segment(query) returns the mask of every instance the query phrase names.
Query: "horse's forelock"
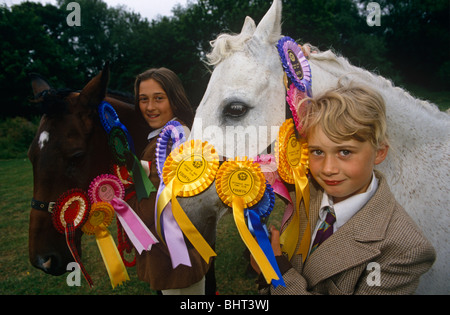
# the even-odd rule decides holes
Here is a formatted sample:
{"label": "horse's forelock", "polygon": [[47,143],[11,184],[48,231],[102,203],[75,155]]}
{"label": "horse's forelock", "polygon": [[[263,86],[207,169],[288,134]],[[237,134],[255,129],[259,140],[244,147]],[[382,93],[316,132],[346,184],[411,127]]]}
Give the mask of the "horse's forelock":
{"label": "horse's forelock", "polygon": [[51,117],[61,115],[66,113],[68,109],[67,98],[70,94],[74,92],[73,90],[69,89],[63,89],[59,90],[50,90],[45,92],[37,102],[39,101],[41,113]]}

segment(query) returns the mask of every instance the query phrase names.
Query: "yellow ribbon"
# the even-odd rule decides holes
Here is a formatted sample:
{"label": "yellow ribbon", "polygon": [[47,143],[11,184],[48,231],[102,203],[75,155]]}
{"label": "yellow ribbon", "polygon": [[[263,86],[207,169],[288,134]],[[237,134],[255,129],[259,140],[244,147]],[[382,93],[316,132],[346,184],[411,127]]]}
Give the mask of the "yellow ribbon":
{"label": "yellow ribbon", "polygon": [[216,184],[217,192],[222,201],[233,209],[233,215],[236,226],[243,241],[251,253],[268,283],[270,283],[274,280],[279,280],[279,278],[266,256],[250,232],[246,224],[244,213],[244,209],[252,206],[260,201],[265,191],[265,179],[260,169],[259,164],[252,162],[245,157],[242,161],[237,158],[233,161],[225,161],[217,173]]}
{"label": "yellow ribbon", "polygon": [[112,222],[114,215],[114,208],[109,203],[103,202],[93,204],[89,217],[86,223],[82,228],[83,232],[89,235],[95,235],[97,244],[108,273],[113,289],[117,286],[130,279],[116,245],[110,233],[107,228]]}
{"label": "yellow ribbon", "polygon": [[173,215],[180,228],[205,261],[209,263],[210,258],[216,256],[216,254],[209,245],[190,220],[182,208],[177,200],[176,196],[188,197],[197,195],[207,189],[213,182],[218,168],[219,162],[218,155],[213,146],[199,140],[191,140],[191,142],[186,142],[172,152],[167,159],[164,165],[163,172],[163,179],[166,186],[160,196],[157,203],[157,233],[163,240],[160,221],[162,212],[170,200],[172,203],[172,209]]}
{"label": "yellow ribbon", "polygon": [[295,133],[295,126],[292,119],[288,119],[281,127],[276,145],[276,156],[278,167],[278,172],[281,178],[286,182],[290,184],[295,184],[296,198],[296,206],[290,222],[286,229],[282,233],[280,237],[280,241],[283,245],[283,249],[288,255],[290,260],[295,252],[297,246],[300,226],[300,219],[299,211],[301,199],[304,199],[307,222],[307,226],[300,243],[299,251],[297,253],[302,254],[303,261],[306,259],[311,240],[311,234],[309,220],[309,182],[307,177],[309,153],[307,144],[304,138],[297,139]]}

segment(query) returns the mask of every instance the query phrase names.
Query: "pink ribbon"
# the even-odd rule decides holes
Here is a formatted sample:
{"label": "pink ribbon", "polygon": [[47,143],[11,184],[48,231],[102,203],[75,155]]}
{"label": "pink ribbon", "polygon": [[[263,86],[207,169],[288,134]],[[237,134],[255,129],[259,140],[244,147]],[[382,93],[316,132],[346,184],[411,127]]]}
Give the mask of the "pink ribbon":
{"label": "pink ribbon", "polygon": [[118,218],[128,236],[130,240],[133,244],[136,250],[141,254],[145,250],[149,251],[151,249],[152,245],[158,243],[158,241],[144,223],[129,205],[124,201],[118,198],[114,198],[110,203],[114,208],[116,212]]}
{"label": "pink ribbon", "polygon": [[282,228],[286,224],[289,219],[293,214],[294,206],[288,190],[279,176],[277,170],[276,158],[272,155],[259,155],[255,160],[255,162],[259,163],[261,167],[261,170],[264,174],[266,179],[272,187],[275,193],[286,200],[287,202],[282,222]]}

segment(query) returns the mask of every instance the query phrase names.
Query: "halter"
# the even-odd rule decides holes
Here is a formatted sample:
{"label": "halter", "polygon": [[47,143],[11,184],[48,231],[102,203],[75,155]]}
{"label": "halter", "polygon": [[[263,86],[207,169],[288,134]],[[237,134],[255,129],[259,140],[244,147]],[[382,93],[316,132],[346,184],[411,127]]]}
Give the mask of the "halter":
{"label": "halter", "polygon": [[51,214],[53,213],[53,210],[56,203],[54,202],[44,202],[36,200],[33,198],[31,201],[31,208],[37,210],[47,212]]}

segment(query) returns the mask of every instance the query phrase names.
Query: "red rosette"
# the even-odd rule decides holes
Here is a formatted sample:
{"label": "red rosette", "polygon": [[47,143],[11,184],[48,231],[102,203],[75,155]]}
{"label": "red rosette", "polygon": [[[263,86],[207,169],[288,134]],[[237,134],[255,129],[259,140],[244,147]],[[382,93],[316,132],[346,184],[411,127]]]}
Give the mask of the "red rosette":
{"label": "red rosette", "polygon": [[52,216],[52,220],[55,228],[62,234],[66,234],[66,227],[70,224],[76,229],[81,228],[87,219],[89,215],[90,204],[89,199],[87,195],[83,190],[79,189],[74,189],[62,194],[56,203]]}
{"label": "red rosette", "polygon": [[92,204],[100,202],[111,202],[115,198],[123,199],[125,196],[125,189],[120,179],[116,176],[108,174],[104,174],[97,177],[91,182],[88,193]]}
{"label": "red rosette", "polygon": [[127,166],[121,166],[117,164],[114,164],[112,168],[112,173],[119,178],[122,183],[126,189],[132,185],[134,184],[133,181],[132,177],[127,168],[125,167]]}

